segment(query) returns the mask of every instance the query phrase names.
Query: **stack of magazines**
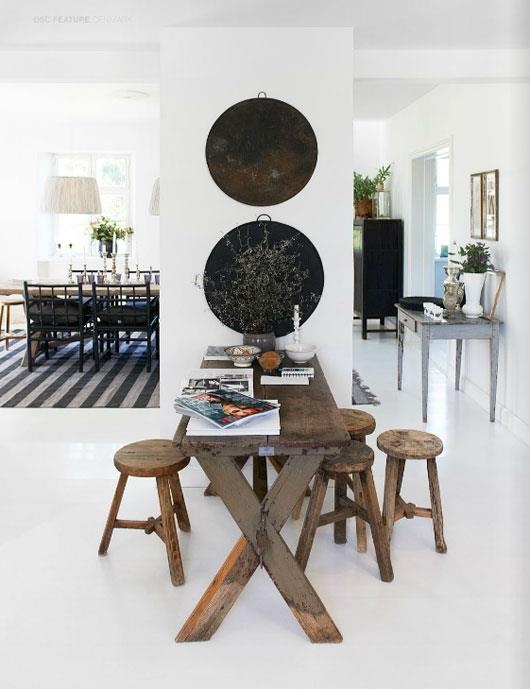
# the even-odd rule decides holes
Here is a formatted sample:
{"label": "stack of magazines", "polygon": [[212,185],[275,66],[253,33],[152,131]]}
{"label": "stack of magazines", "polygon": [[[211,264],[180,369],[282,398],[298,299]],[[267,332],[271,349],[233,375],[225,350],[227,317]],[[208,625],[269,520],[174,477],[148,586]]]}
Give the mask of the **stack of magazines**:
{"label": "stack of magazines", "polygon": [[258,400],[252,396],[252,372],[235,372],[221,369],[202,369],[193,373],[183,385],[180,395],[175,399],[175,410],[179,413],[191,417],[187,429],[187,435],[279,435],[280,428],[279,404],[275,401]]}

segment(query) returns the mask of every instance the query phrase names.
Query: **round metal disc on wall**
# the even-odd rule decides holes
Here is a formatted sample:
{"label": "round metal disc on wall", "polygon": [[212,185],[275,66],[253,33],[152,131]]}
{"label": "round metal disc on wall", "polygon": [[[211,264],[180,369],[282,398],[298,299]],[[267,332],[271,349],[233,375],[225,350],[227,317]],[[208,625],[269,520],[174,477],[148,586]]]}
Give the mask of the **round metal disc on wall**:
{"label": "round metal disc on wall", "polygon": [[[324,271],[318,251],[309,239],[297,229],[279,222],[258,219],[233,229],[220,239],[211,252],[205,266],[203,284],[206,299],[211,310],[222,323],[240,333],[273,331],[277,337],[291,333],[293,329],[293,311],[295,303],[300,306],[301,323],[305,322],[315,310],[322,295],[324,284]],[[260,314],[264,322],[260,324]]]}
{"label": "round metal disc on wall", "polygon": [[239,102],[226,110],[214,123],[209,133],[206,144],[206,162],[215,182],[229,197],[246,204],[256,206],[276,205],[293,197],[303,189],[310,179],[316,166],[318,151],[315,133],[305,116],[287,102],[267,97],[258,97]]}

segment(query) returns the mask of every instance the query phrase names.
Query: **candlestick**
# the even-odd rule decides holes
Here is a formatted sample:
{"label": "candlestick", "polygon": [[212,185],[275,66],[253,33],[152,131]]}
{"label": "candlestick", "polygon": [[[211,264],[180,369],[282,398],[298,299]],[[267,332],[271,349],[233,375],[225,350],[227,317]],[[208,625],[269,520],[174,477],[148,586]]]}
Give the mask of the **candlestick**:
{"label": "candlestick", "polygon": [[113,253],[116,254],[117,252],[117,240],[116,233],[114,230],[113,237]]}
{"label": "candlestick", "polygon": [[129,254],[125,252],[124,257],[124,282],[129,282]]}
{"label": "candlestick", "polygon": [[112,254],[111,281],[112,284],[117,284],[118,282],[116,270],[116,254],[114,251]]}
{"label": "candlestick", "polygon": [[103,282],[105,285],[108,281],[107,278],[107,257],[106,250],[103,255]]}
{"label": "candlestick", "polygon": [[300,312],[299,305],[294,305],[293,322],[294,326],[293,341],[296,343],[300,342],[299,341],[300,317]]}
{"label": "candlestick", "polygon": [[138,263],[136,263],[136,282],[139,283],[140,281],[140,272]]}
{"label": "candlestick", "polygon": [[88,284],[89,280],[88,279],[88,275],[86,267],[86,263],[83,264],[82,282]]}
{"label": "candlestick", "polygon": [[68,265],[68,271],[67,280],[69,284],[72,284],[73,282],[73,268],[72,263],[70,258],[70,261]]}

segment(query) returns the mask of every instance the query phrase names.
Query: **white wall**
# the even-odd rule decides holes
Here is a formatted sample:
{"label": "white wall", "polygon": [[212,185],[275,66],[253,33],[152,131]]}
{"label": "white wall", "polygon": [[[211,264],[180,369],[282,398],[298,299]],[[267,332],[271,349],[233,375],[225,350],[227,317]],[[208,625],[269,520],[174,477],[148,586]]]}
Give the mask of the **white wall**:
{"label": "white wall", "polygon": [[[500,170],[499,242],[489,242],[495,265],[507,272],[506,285],[497,315],[503,320],[498,392],[498,417],[520,437],[530,443],[530,358],[527,351],[530,338],[530,320],[526,315],[529,290],[528,193],[530,186],[530,138],[528,132],[530,117],[530,84],[456,84],[440,86],[389,120],[387,126],[386,156],[395,162],[392,184],[394,213],[404,218],[406,231],[410,231],[411,158],[448,140],[452,148],[452,237],[459,244],[469,243],[470,174],[496,168]],[[489,382],[489,351],[487,342],[474,341],[465,346],[464,390],[486,408]],[[407,233],[406,258],[407,284],[414,267],[409,260],[411,246]]]}
{"label": "white wall", "polygon": [[[208,309],[203,294],[193,286],[195,274],[202,274],[208,256],[215,243],[228,231],[266,211],[276,220],[295,226],[309,237],[321,255],[325,273],[325,285],[321,302],[303,329],[304,339],[315,344],[337,401],[343,405],[351,403],[352,219],[352,95],[353,61],[352,31],[348,29],[174,29],[163,30],[161,49],[161,178],[162,182],[161,243],[164,280],[162,311],[162,375],[161,404],[164,435],[172,435],[178,422],[171,405],[182,377],[200,362],[206,344],[241,343],[241,336],[223,326]],[[205,160],[204,149],[208,132],[216,118],[231,104],[257,95],[260,90],[291,103],[307,116],[315,131],[319,147],[318,165],[308,185],[293,199],[272,208],[256,208],[240,204],[223,194],[211,179]]]}
{"label": "white wall", "polygon": [[[38,122],[38,106],[35,112],[35,122],[14,123],[0,121],[0,146],[2,162],[0,166],[0,231],[2,235],[2,243],[0,253],[0,279],[36,277],[39,240],[38,231],[43,219],[40,210],[41,195],[42,189],[39,185],[39,167],[42,163],[42,154],[60,152],[130,152],[133,158],[134,180],[132,195],[134,225],[140,259],[143,264],[159,265],[159,218],[148,215],[148,207],[153,181],[159,174],[159,122],[112,123],[108,124]],[[65,271],[62,265],[59,270]]]}
{"label": "white wall", "polygon": [[387,163],[384,158],[384,141],[385,122],[376,120],[355,120],[353,125],[354,159],[354,170],[359,173],[373,177],[380,166]]}

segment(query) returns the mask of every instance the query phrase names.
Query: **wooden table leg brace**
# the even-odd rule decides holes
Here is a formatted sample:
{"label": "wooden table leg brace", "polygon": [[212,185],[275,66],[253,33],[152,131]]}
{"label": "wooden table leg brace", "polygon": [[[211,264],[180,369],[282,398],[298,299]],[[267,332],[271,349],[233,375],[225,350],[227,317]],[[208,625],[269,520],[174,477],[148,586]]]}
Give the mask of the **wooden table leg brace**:
{"label": "wooden table leg brace", "polygon": [[260,563],[266,570],[294,615],[312,642],[342,642],[342,636],[310,583],[279,533],[300,496],[320,465],[323,458],[318,455],[290,457],[261,504],[232,457],[212,457],[204,455],[196,458],[243,533],[197,605],[177,635],[176,642],[207,640],[211,638]]}

